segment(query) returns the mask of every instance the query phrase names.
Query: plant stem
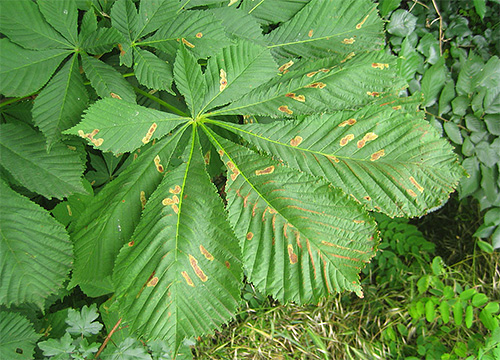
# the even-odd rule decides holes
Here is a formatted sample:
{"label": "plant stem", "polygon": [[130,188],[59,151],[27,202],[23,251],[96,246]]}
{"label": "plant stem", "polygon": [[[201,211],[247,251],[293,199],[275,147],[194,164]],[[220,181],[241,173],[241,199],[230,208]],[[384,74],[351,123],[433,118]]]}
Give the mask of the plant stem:
{"label": "plant stem", "polygon": [[[445,122],[449,122],[451,121],[440,116],[434,114],[424,109],[424,112],[428,115],[430,115]],[[457,124],[457,125],[458,127],[469,132],[473,132],[464,126],[459,124]]]}
{"label": "plant stem", "polygon": [[432,0],[433,5],[438,15],[439,19],[439,42],[440,54],[442,57],[442,44],[443,40],[442,23],[442,17],[435,1],[436,0]]}
{"label": "plant stem", "polygon": [[135,86],[134,85],[134,90],[138,93],[154,101],[168,109],[174,113],[181,116],[188,117],[189,117],[189,114],[187,114],[161,99]]}
{"label": "plant stem", "polygon": [[101,346],[95,356],[95,359],[98,359],[99,356],[104,349],[111,338],[111,337],[118,327],[122,320],[122,318],[120,318],[117,322],[113,328],[109,333]]}

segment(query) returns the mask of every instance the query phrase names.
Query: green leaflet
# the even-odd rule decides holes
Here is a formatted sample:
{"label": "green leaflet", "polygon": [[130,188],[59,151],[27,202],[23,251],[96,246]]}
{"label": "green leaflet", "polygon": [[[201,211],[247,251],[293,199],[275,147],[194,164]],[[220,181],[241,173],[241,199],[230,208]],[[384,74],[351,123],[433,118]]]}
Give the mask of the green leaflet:
{"label": "green leaflet", "polygon": [[122,76],[118,71],[111,66],[95,58],[82,53],[81,53],[83,69],[92,86],[100,97],[104,98],[111,97],[124,100],[131,103],[135,103],[135,94],[132,87]]}
{"label": "green leaflet", "polygon": [[152,53],[148,51],[135,47],[134,50],[134,57],[135,61],[134,65],[135,75],[139,83],[152,89],[165,90],[173,94],[174,94],[171,88],[173,77],[172,70],[172,66],[165,61],[162,60]]}
{"label": "green leaflet", "polygon": [[113,292],[113,286],[111,280],[112,268],[119,250],[132,234],[139,220],[141,212],[147,199],[160,182],[169,163],[173,152],[185,128],[185,127],[173,135],[165,138],[145,151],[114,180],[104,187],[87,206],[70,235],[74,243],[75,258],[72,285],[93,285],[93,297]]}
{"label": "green leaflet", "polygon": [[118,44],[122,38],[120,34],[116,29],[112,28],[99,28],[83,38],[81,47],[88,53],[93,54],[99,54],[111,51],[116,44]]}
{"label": "green leaflet", "polygon": [[52,49],[50,48],[72,49],[72,45],[52,27],[46,21],[40,12],[36,3],[30,0],[18,0],[14,1],[0,1],[0,33],[6,35],[9,39],[27,49]]}
{"label": "green leaflet", "polygon": [[80,123],[63,133],[78,135],[89,140],[95,147],[105,151],[111,151],[116,154],[132,151],[148,143],[154,139],[158,139],[172,131],[177,126],[188,121],[188,118],[148,108],[116,99],[102,99],[91,106],[87,111]]}
{"label": "green leaflet", "polygon": [[270,154],[276,155],[292,167],[326,179],[333,185],[342,189],[367,207],[367,209],[379,211],[391,216],[422,216],[429,209],[444,203],[463,175],[456,157],[452,152],[447,142],[440,138],[432,127],[419,116],[404,114],[398,102],[390,102],[384,106],[374,105],[355,112],[341,112],[331,115],[311,116],[302,121],[285,122],[268,124],[228,125],[218,124],[237,133],[252,144]]}
{"label": "green leaflet", "polygon": [[111,11],[111,18],[113,27],[122,33],[125,38],[130,44],[135,39],[138,34],[139,30],[139,21],[136,7],[132,0],[117,0],[114,4]]}
{"label": "green leaflet", "polygon": [[38,2],[39,8],[41,12],[49,24],[69,41],[73,45],[77,45],[78,41],[77,30],[77,26],[78,10],[75,1],[71,0],[59,0],[57,1],[45,0]]}
{"label": "green leaflet", "polygon": [[45,136],[47,140],[48,149],[61,138],[61,131],[69,128],[75,125],[80,119],[82,113],[88,104],[88,95],[79,71],[78,55],[74,54],[70,60],[56,74],[39,94],[34,102],[33,113],[33,119],[35,123]]}
{"label": "green leaflet", "polygon": [[218,19],[222,22],[226,32],[230,38],[236,40],[241,39],[264,46],[265,44],[264,38],[262,33],[262,29],[256,19],[241,9],[234,6],[229,7],[215,8],[210,10],[214,15]]}
{"label": "green leaflet", "polygon": [[182,8],[180,2],[176,0],[160,0],[156,1],[141,1],[139,8],[139,21],[137,35],[134,41],[149,34],[168,22],[174,17],[178,15],[178,11]]}
{"label": "green leaflet", "polygon": [[342,1],[320,0],[312,0],[306,5],[292,18],[266,36],[266,41],[275,56],[284,57],[291,57],[322,58],[336,54],[344,56],[352,52],[363,53],[373,50],[380,50],[384,44],[383,23],[377,13],[376,4],[368,0],[346,0]]}
{"label": "green leaflet", "polygon": [[83,165],[78,153],[71,150],[62,142],[55,143],[48,154],[46,150],[44,136],[27,125],[21,123],[0,125],[0,164],[6,168],[23,186],[48,198],[56,198],[61,199],[75,193],[85,193],[81,180]]}
{"label": "green leaflet", "polygon": [[50,78],[58,66],[70,53],[68,50],[54,49],[35,51],[25,49],[5,39],[0,39],[0,92],[6,96],[23,96],[28,95],[40,89]]}
{"label": "green leaflet", "polygon": [[242,0],[241,9],[256,19],[259,23],[266,24],[281,23],[289,20],[307,4],[309,0],[263,0],[265,1]]}
{"label": "green leaflet", "polygon": [[279,70],[283,74],[260,86],[224,108],[217,110],[212,114],[237,114],[252,115],[289,116],[293,114],[308,114],[358,108],[393,93],[397,94],[406,84],[395,72],[396,58],[381,52],[373,52],[368,54],[340,57],[333,57],[312,61],[296,61],[292,60],[281,65]]}
{"label": "green leaflet", "polygon": [[323,181],[299,172],[208,132],[228,170],[228,182],[226,189],[230,222],[240,242],[243,256],[243,263],[250,280],[266,293],[281,301],[316,302],[329,294],[347,289],[363,297],[358,273],[375,254],[376,239],[375,222],[363,209],[340,190],[333,188]]}
{"label": "green leaflet", "polygon": [[165,339],[176,353],[183,340],[212,330],[234,315],[239,303],[242,274],[238,244],[227,221],[222,202],[218,195],[205,170],[195,127],[184,157],[186,161],[167,174],[149,200],[141,220],[130,242],[122,248],[114,269],[114,280],[120,309],[133,329],[139,329],[148,339],[157,338]]}
{"label": "green leaflet", "polygon": [[[2,311],[0,314],[0,358],[4,359],[23,360],[29,360],[33,358],[36,342],[40,337],[42,335],[36,333],[31,322],[18,313]],[[21,348],[21,352],[17,350]]]}
{"label": "green leaflet", "polygon": [[0,285],[0,303],[7,306],[16,305],[27,302],[36,304],[43,310],[44,299],[61,287],[69,272],[72,262],[72,246],[67,233],[63,226],[50,216],[48,212],[36,204],[12,190],[2,181],[0,185],[0,200],[2,205],[0,209],[1,226],[0,257],[2,265],[0,269],[0,277],[2,281]]}

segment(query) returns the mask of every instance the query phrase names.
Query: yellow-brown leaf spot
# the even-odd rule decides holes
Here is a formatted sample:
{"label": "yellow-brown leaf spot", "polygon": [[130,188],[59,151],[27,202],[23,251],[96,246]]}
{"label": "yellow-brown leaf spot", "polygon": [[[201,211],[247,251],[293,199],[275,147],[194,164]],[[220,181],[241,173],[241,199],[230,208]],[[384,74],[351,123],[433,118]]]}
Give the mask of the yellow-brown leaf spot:
{"label": "yellow-brown leaf spot", "polygon": [[238,176],[240,173],[238,169],[234,169],[232,174],[230,176],[232,181],[235,181]]}
{"label": "yellow-brown leaf spot", "polygon": [[191,266],[195,272],[198,277],[199,277],[201,281],[206,282],[208,278],[207,277],[200,267],[198,266],[198,262],[190,253],[189,255],[189,259]]}
{"label": "yellow-brown leaf spot", "polygon": [[361,139],[363,140],[359,140],[357,143],[357,147],[360,148],[361,148],[365,145],[366,141],[367,140]]}
{"label": "yellow-brown leaf spot", "polygon": [[146,199],[145,193],[146,192],[142,191],[140,193],[140,200],[142,209],[144,209],[147,200]]}
{"label": "yellow-brown leaf spot", "polygon": [[318,72],[319,74],[319,69],[318,71],[314,71],[306,74],[307,77],[311,77],[317,74]]}
{"label": "yellow-brown leaf spot", "polygon": [[97,129],[95,129],[90,133],[85,134],[83,130],[78,130],[78,134],[80,137],[89,139],[97,148],[99,146],[103,144],[103,140],[102,138],[96,139],[93,137],[100,131]]}
{"label": "yellow-brown leaf spot", "polygon": [[211,151],[209,150],[204,156],[204,161],[205,165],[209,165],[210,163]]}
{"label": "yellow-brown leaf spot", "polygon": [[375,68],[377,68],[383,70],[385,68],[389,68],[389,64],[385,63],[372,63],[372,67]]}
{"label": "yellow-brown leaf spot", "polygon": [[282,65],[278,68],[278,70],[280,73],[284,73],[287,69],[291,67],[294,63],[291,59],[290,61]]}
{"label": "yellow-brown leaf spot", "polygon": [[200,32],[199,31],[196,35],[195,34],[196,38],[200,38],[204,35]]}
{"label": "yellow-brown leaf spot", "polygon": [[357,224],[361,224],[365,222],[364,220],[353,220],[353,222]]}
{"label": "yellow-brown leaf spot", "polygon": [[343,63],[351,59],[356,55],[354,54],[356,53],[352,52],[348,54],[346,58],[341,61],[341,63]]}
{"label": "yellow-brown leaf spot", "polygon": [[284,96],[289,97],[297,101],[301,102],[305,102],[305,96],[303,95],[295,95],[295,93],[288,93]]}
{"label": "yellow-brown leaf spot", "polygon": [[407,189],[407,192],[413,197],[417,197],[417,194],[412,190],[411,189]]}
{"label": "yellow-brown leaf spot", "polygon": [[117,99],[122,100],[122,99],[118,94],[111,92],[110,95],[111,97]]}
{"label": "yellow-brown leaf spot", "polygon": [[182,271],[181,274],[184,278],[189,286],[193,287],[195,286],[189,275],[188,275],[186,271]]}
{"label": "yellow-brown leaf spot", "polygon": [[367,94],[368,95],[373,97],[377,97],[380,96],[380,93],[378,92],[373,91],[373,92],[368,91]]}
{"label": "yellow-brown leaf spot", "polygon": [[224,155],[224,151],[222,150],[218,150],[219,155],[222,157]]}
{"label": "yellow-brown leaf spot", "polygon": [[340,140],[340,146],[344,146],[348,144],[348,142],[354,139],[354,135],[353,134],[349,134],[347,135]]}
{"label": "yellow-brown leaf spot", "polygon": [[170,188],[169,191],[172,194],[179,194],[181,191],[181,187],[178,185],[177,184],[174,188]]}
{"label": "yellow-brown leaf spot", "polygon": [[76,147],[68,145],[67,144],[67,148],[73,151],[76,151]]}
{"label": "yellow-brown leaf spot", "polygon": [[309,29],[308,36],[309,37],[311,38],[313,36],[313,32],[314,32],[312,28],[310,31]]}
{"label": "yellow-brown leaf spot", "polygon": [[327,84],[320,82],[316,82],[305,86],[305,88],[317,88],[322,89],[327,86],[325,85]]}
{"label": "yellow-brown leaf spot", "polygon": [[424,190],[424,188],[418,183],[417,182],[414,178],[415,177],[411,177],[409,178],[412,184],[421,192],[425,191]]}
{"label": "yellow-brown leaf spot", "polygon": [[120,56],[124,56],[125,54],[125,52],[122,45],[120,44],[118,44],[118,47],[120,52]]}
{"label": "yellow-brown leaf spot", "polygon": [[213,261],[214,259],[213,255],[209,252],[208,251],[203,245],[200,245],[199,247],[200,251],[209,261]]}
{"label": "yellow-brown leaf spot", "polygon": [[226,72],[222,69],[220,69],[220,91],[222,91],[226,88],[227,84],[227,76]]}
{"label": "yellow-brown leaf spot", "polygon": [[339,163],[340,161],[338,158],[332,155],[327,155],[327,159],[328,158],[332,160],[336,163]]}
{"label": "yellow-brown leaf spot", "polygon": [[371,155],[371,159],[369,160],[374,161],[375,161],[379,159],[381,157],[385,155],[385,151],[386,150],[382,149],[376,152]]}
{"label": "yellow-brown leaf spot", "polygon": [[372,132],[369,132],[362,138],[367,141],[371,141],[377,139],[378,137],[378,135]]}
{"label": "yellow-brown leaf spot", "polygon": [[191,48],[194,48],[195,46],[195,45],[191,43],[184,38],[182,38],[181,41],[187,46]]}
{"label": "yellow-brown leaf spot", "polygon": [[153,123],[150,127],[146,135],[143,137],[142,141],[145,145],[146,144],[151,140],[151,138],[157,127],[157,124],[155,123]]}
{"label": "yellow-brown leaf spot", "polygon": [[66,205],[69,217],[70,216],[72,216],[72,211],[69,205]]}
{"label": "yellow-brown leaf spot", "polygon": [[162,200],[162,204],[165,206],[173,205],[174,204],[174,200],[172,198],[168,198],[168,197]]}
{"label": "yellow-brown leaf spot", "polygon": [[398,105],[393,107],[392,106],[393,110],[399,110],[403,107],[400,105]]}
{"label": "yellow-brown leaf spot", "polygon": [[359,29],[357,30],[361,29],[362,25],[365,23],[369,16],[369,15],[370,14],[366,15],[364,19],[359,23],[356,25],[356,29]]}
{"label": "yellow-brown leaf spot", "polygon": [[236,167],[235,166],[233,162],[229,161],[226,163],[226,164],[229,169],[232,170]]}
{"label": "yellow-brown leaf spot", "polygon": [[161,162],[159,155],[156,155],[155,159],[154,157],[154,163],[156,167],[158,172],[163,173],[164,171],[164,167],[161,165],[160,160]]}
{"label": "yellow-brown leaf spot", "polygon": [[352,118],[347,120],[346,120],[342,122],[342,123],[337,126],[340,127],[344,127],[348,125],[351,126],[355,124],[357,122],[356,119]]}
{"label": "yellow-brown leaf spot", "polygon": [[278,108],[279,111],[289,114],[293,114],[293,111],[288,108],[288,106],[284,105]]}
{"label": "yellow-brown leaf spot", "polygon": [[303,138],[302,137],[297,135],[298,136],[295,136],[292,140],[291,138],[290,145],[294,147],[295,147],[299,145],[300,145],[303,140]]}
{"label": "yellow-brown leaf spot", "polygon": [[342,41],[340,41],[344,44],[352,44],[356,41],[355,40],[354,38],[350,38],[348,39],[346,38]]}
{"label": "yellow-brown leaf spot", "polygon": [[296,264],[298,261],[298,257],[294,252],[293,246],[290,244],[288,244],[288,251],[289,259],[291,264]]}
{"label": "yellow-brown leaf spot", "polygon": [[256,170],[255,173],[256,175],[261,176],[259,175],[269,174],[273,173],[275,168],[274,166],[269,166],[264,169],[260,170]]}
{"label": "yellow-brown leaf spot", "polygon": [[324,73],[328,73],[330,70],[331,69],[323,68],[318,71],[320,71]]}
{"label": "yellow-brown leaf spot", "polygon": [[225,265],[228,270],[230,267],[230,263],[227,261],[225,261]]}
{"label": "yellow-brown leaf spot", "polygon": [[371,201],[371,197],[369,196],[364,196],[363,199],[367,201]]}
{"label": "yellow-brown leaf spot", "polygon": [[175,204],[171,206],[173,207],[172,208],[175,213],[178,214],[179,210],[178,206]]}
{"label": "yellow-brown leaf spot", "polygon": [[248,240],[251,240],[254,236],[255,235],[251,232],[248,232],[246,236],[247,241]]}
{"label": "yellow-brown leaf spot", "polygon": [[130,241],[128,244],[129,247],[132,247],[134,245],[134,241]]}
{"label": "yellow-brown leaf spot", "polygon": [[147,283],[147,287],[152,287],[156,286],[159,280],[159,278],[155,276],[156,277],[151,278],[151,280]]}

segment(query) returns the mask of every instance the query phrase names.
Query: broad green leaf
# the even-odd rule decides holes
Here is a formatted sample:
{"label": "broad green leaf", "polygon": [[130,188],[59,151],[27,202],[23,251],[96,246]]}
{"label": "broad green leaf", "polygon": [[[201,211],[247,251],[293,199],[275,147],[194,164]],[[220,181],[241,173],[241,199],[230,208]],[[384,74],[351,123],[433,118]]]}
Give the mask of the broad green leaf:
{"label": "broad green leaf", "polygon": [[167,174],[147,203],[143,216],[129,244],[124,246],[118,257],[114,272],[116,292],[124,318],[133,329],[140,329],[147,339],[162,338],[177,351],[184,338],[191,338],[208,332],[222,324],[234,315],[239,303],[242,273],[239,246],[227,221],[222,202],[204,167],[200,146],[195,132],[185,154],[185,162]]}
{"label": "broad green leaf", "polygon": [[382,17],[386,17],[389,13],[396,9],[400,6],[401,0],[381,0],[379,3],[379,10]]}
{"label": "broad green leaf", "polygon": [[346,109],[354,109],[372,102],[378,98],[384,98],[387,92],[397,92],[404,87],[405,82],[396,75],[396,58],[380,52],[341,59],[336,57],[312,61],[303,61],[295,64],[293,60],[280,66],[283,74],[262,85],[228,106],[213,113],[220,114],[232,114],[282,116],[297,114],[309,114],[321,112],[330,112]]}
{"label": "broad green leaf", "polygon": [[234,40],[241,39],[261,45],[265,45],[265,43],[261,28],[255,18],[254,18],[241,9],[233,6],[229,7],[225,7],[217,8],[209,10],[214,14],[214,16],[221,21],[229,37]]}
{"label": "broad green leaf", "polygon": [[139,21],[137,12],[137,8],[132,0],[117,0],[114,4],[111,11],[111,16],[112,26],[123,34],[125,38],[130,44],[135,39],[138,34],[139,30]]}
{"label": "broad green leaf", "polygon": [[85,193],[81,180],[83,165],[78,153],[71,150],[64,143],[60,142],[53,145],[48,154],[45,146],[46,141],[43,135],[24,124],[18,123],[16,124],[0,124],[0,164],[6,168],[14,177],[18,181],[29,190],[34,191],[50,199],[54,197],[60,199],[75,193]]}
{"label": "broad green leaf", "polygon": [[468,59],[466,60],[459,73],[456,85],[456,90],[459,95],[468,95],[473,93],[476,89],[477,82],[473,80],[475,80],[476,76],[481,70],[484,65],[481,57],[477,55],[473,52],[470,52]]}
{"label": "broad green leaf", "polygon": [[23,96],[28,95],[40,89],[50,78],[58,66],[69,53],[67,50],[53,49],[37,51],[29,50],[23,48],[11,42],[7,39],[0,39],[0,92],[6,96]]}
{"label": "broad green leaf", "polygon": [[92,86],[100,97],[104,98],[111,97],[118,99],[122,99],[130,103],[135,103],[135,94],[132,87],[122,76],[118,71],[111,66],[95,58],[82,53],[82,60],[83,68]]}
{"label": "broad green leaf", "polygon": [[442,140],[429,124],[416,115],[405,114],[397,105],[389,103],[388,106],[372,105],[356,112],[341,112],[330,115],[313,115],[302,121],[277,122],[269,124],[228,125],[218,124],[238,134],[258,148],[283,160],[290,166],[310,174],[323,177],[333,185],[340,188],[371,210],[379,211],[391,216],[421,216],[429,209],[445,202],[463,174],[455,156],[446,141]]}
{"label": "broad green leaf", "polygon": [[[265,0],[261,1],[247,0],[243,0],[240,6],[241,10],[252,16],[258,21],[263,24],[281,23],[289,20],[307,4],[310,0]],[[232,7],[237,7],[235,3]]]}
{"label": "broad green leaf", "polygon": [[391,34],[396,36],[403,37],[407,36],[413,32],[415,28],[417,21],[417,17],[412,14],[406,10],[402,9],[398,9],[398,10],[394,12],[391,16],[389,24],[387,26],[387,31]]}
{"label": "broad green leaf", "polygon": [[138,29],[137,34],[134,40],[136,40],[147,35],[156,30],[161,26],[169,22],[174,17],[178,15],[178,12],[181,8],[181,4],[176,0],[144,0],[140,2],[139,10]]}
{"label": "broad green leaf", "polygon": [[[114,347],[110,346],[107,346],[101,355],[103,359],[116,360],[151,360],[151,357],[148,353],[145,346],[136,338],[132,337],[128,337]],[[166,358],[170,360],[170,357]]]}
{"label": "broad green leaf", "polygon": [[66,227],[72,222],[79,218],[81,214],[85,209],[87,203],[91,201],[94,195],[93,189],[90,183],[84,178],[82,182],[84,187],[88,194],[74,194],[68,197],[65,201],[61,202],[54,207],[51,212],[55,219],[62,223]]}
{"label": "broad green leaf", "polygon": [[205,78],[207,86],[207,91],[201,112],[208,110],[217,106],[224,105],[248,93],[253,89],[266,82],[277,74],[277,66],[267,48],[246,42],[239,42],[238,44],[222,49],[221,52],[209,59],[205,73]]}
{"label": "broad green leaf", "polygon": [[157,33],[152,36],[137,44],[143,46],[150,46],[161,50],[172,56],[176,53],[179,47],[179,42],[183,43],[187,46],[199,57],[204,57],[211,56],[224,46],[230,45],[230,41],[225,34],[225,30],[220,21],[212,14],[201,11],[186,11],[176,16],[155,32]]}
{"label": "broad green leaf", "polygon": [[79,33],[80,43],[82,43],[87,37],[98,29],[97,18],[97,17],[94,11],[86,11],[83,16],[80,25],[80,29]]}
{"label": "broad green leaf", "polygon": [[58,359],[71,359],[71,355],[76,347],[70,334],[65,332],[64,336],[59,339],[50,339],[39,343],[38,346],[43,352],[44,356],[54,356]]}
{"label": "broad green leaf", "polygon": [[68,309],[68,315],[66,321],[68,325],[67,332],[71,334],[80,336],[84,337],[88,337],[91,335],[99,333],[103,326],[99,321],[94,321],[99,317],[99,313],[97,311],[95,302],[90,307],[84,306],[80,311],[73,309]]}
{"label": "broad green leaf", "polygon": [[51,0],[39,0],[38,5],[41,12],[49,24],[62,35],[73,45],[77,45],[78,41],[77,28],[78,10],[74,1],[72,0],[59,0],[55,1]]}
{"label": "broad green leaf", "polygon": [[165,61],[158,58],[157,56],[150,52],[136,47],[134,50],[134,61],[135,59],[134,67],[135,75],[140,84],[152,89],[159,90],[164,90],[173,93],[171,88],[173,77],[172,70],[172,66]]}
{"label": "broad green leaf", "polygon": [[474,5],[476,12],[483,21],[486,11],[486,0],[473,0]]}
{"label": "broad green leaf", "polygon": [[99,54],[104,53],[109,51],[121,41],[122,37],[118,31],[114,28],[100,28],[86,36],[83,41],[81,47],[87,52],[93,54]]}
{"label": "broad green leaf", "polygon": [[31,322],[21,315],[17,313],[2,311],[0,314],[0,358],[4,359],[19,360],[29,360],[33,358],[34,350],[36,342],[41,335],[36,333]]}
{"label": "broad green leaf", "polygon": [[173,70],[177,88],[184,97],[193,118],[200,112],[207,89],[205,78],[202,73],[201,68],[196,59],[192,54],[188,52],[184,46],[181,46],[177,54]]}
{"label": "broad green leaf", "polygon": [[172,131],[177,126],[189,120],[178,115],[163,112],[116,99],[102,99],[91,106],[86,112],[82,120],[79,124],[64,133],[78,135],[89,140],[95,147],[103,151],[111,151],[116,154],[132,151],[148,143],[154,139],[158,139]]}
{"label": "broad green leaf", "polygon": [[[138,222],[143,208],[147,199],[160,182],[169,163],[171,155],[183,131],[179,131],[175,134],[160,141],[146,150],[140,152],[140,156],[117,177],[102,189],[87,206],[70,235],[74,243],[75,256],[72,285],[83,284],[89,284],[95,287],[95,297],[113,292],[114,288],[111,282],[111,276],[114,262],[120,249],[130,238]],[[99,294],[96,289],[100,289]],[[132,156],[136,157],[137,153]]]}
{"label": "broad green leaf", "polygon": [[47,86],[43,89],[34,101],[33,114],[33,118],[34,122],[47,139],[48,150],[61,138],[61,131],[65,130],[73,126],[79,122],[83,111],[88,106],[88,95],[79,71],[78,55],[76,53],[50,81]]}
{"label": "broad green leaf", "polygon": [[2,205],[0,209],[1,227],[0,258],[2,265],[0,269],[0,277],[2,281],[0,285],[0,303],[9,306],[28,302],[37,304],[42,309],[45,299],[61,287],[69,272],[72,262],[72,246],[67,233],[63,226],[50,216],[47,211],[9,188],[5,183],[0,182],[0,201]]}
{"label": "broad green leaf", "polygon": [[345,290],[354,291],[358,296],[363,297],[358,273],[375,254],[376,241],[375,222],[361,206],[347,196],[342,190],[334,188],[324,181],[286,166],[210,133],[211,138],[228,170],[226,190],[230,222],[240,242],[244,265],[250,281],[267,294],[283,302],[294,301],[299,303],[316,302],[329,294]]}
{"label": "broad green leaf", "polygon": [[456,144],[461,144],[463,143],[463,139],[460,128],[459,129],[458,125],[453,122],[449,121],[448,121],[443,124],[444,131],[445,129],[446,134],[451,141]]}
{"label": "broad green leaf", "polygon": [[336,54],[342,56],[353,52],[357,54],[367,52],[371,50],[380,50],[384,43],[383,24],[376,10],[376,4],[368,0],[312,0],[305,6],[290,20],[283,24],[266,36],[266,40],[274,55],[284,57],[294,57],[321,58]]}
{"label": "broad green leaf", "polygon": [[16,43],[27,49],[47,49],[52,48],[73,49],[72,45],[52,27],[46,22],[35,2],[30,0],[17,0],[15,1],[0,1],[0,32]]}
{"label": "broad green leaf", "polygon": [[424,96],[423,107],[429,107],[436,103],[438,99],[439,94],[444,85],[446,78],[446,71],[447,71],[444,58],[441,57],[438,62],[433,65],[428,69],[425,72],[421,82],[421,90]]}

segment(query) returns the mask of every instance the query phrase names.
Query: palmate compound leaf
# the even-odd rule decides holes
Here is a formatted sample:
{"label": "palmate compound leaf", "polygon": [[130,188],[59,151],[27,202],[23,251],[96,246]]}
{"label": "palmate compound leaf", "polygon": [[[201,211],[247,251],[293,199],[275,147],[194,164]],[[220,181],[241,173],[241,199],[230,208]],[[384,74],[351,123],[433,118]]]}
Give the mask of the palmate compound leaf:
{"label": "palmate compound leaf", "polygon": [[185,128],[185,127],[159,141],[146,150],[140,149],[132,155],[135,159],[119,176],[104,187],[87,206],[70,235],[74,243],[75,260],[72,281],[71,285],[86,285],[88,295],[97,296],[113,292],[113,286],[111,282],[112,268],[118,252],[125,242],[129,240],[140,218],[141,212],[145,205],[148,198],[160,182],[168,166],[173,152]]}
{"label": "palmate compound leaf", "polygon": [[122,248],[117,260],[113,277],[116,287],[116,295],[125,319],[133,329],[137,329],[148,338],[164,338],[176,353],[184,339],[204,334],[219,326],[233,316],[239,304],[242,275],[239,246],[226,218],[222,202],[205,169],[196,127],[194,127],[191,140],[184,154],[184,162],[165,176],[162,182],[149,199],[140,222],[129,243]]}
{"label": "palmate compound leaf", "polygon": [[346,111],[333,114],[313,115],[302,121],[275,122],[270,124],[220,125],[237,133],[257,148],[281,159],[290,166],[315,176],[323,177],[336,187],[340,188],[365,205],[367,209],[382,212],[391,216],[420,216],[425,214],[428,210],[445,202],[464,174],[448,143],[441,139],[429,123],[423,120],[423,114],[415,112],[404,112],[405,102],[415,101],[409,98],[389,101],[385,105],[374,104],[356,112]]}
{"label": "palmate compound leaf", "polygon": [[395,69],[396,57],[380,52],[373,52],[368,54],[356,55],[352,53],[345,57],[334,56],[329,58],[311,61],[310,60],[296,61],[292,60],[281,65],[279,69],[283,75],[276,77],[233,102],[229,106],[216,110],[210,115],[219,114],[237,114],[250,115],[287,116],[295,114],[310,114],[348,109],[355,109],[368,104],[391,93],[397,93],[405,87],[405,82],[397,76]]}
{"label": "palmate compound leaf", "polygon": [[56,1],[48,0],[39,0],[38,4],[40,11],[49,24],[73,45],[76,45],[78,37],[77,33],[78,27],[77,28],[78,11],[75,0],[60,0]]}
{"label": "palmate compound leaf", "polygon": [[2,311],[0,314],[0,358],[4,359],[19,360],[28,360],[33,359],[33,353],[36,342],[40,337],[42,335],[36,333],[31,322],[20,314],[12,312],[6,312]]}
{"label": "palmate compound leaf", "polygon": [[321,58],[335,54],[345,56],[351,52],[362,53],[374,50],[380,50],[384,44],[383,22],[377,13],[376,4],[369,0],[312,0],[306,5],[292,18],[267,35],[266,39],[269,47],[277,57],[292,57]]}
{"label": "palmate compound leaf", "polygon": [[7,306],[25,303],[34,303],[43,309],[44,299],[59,289],[66,278],[71,267],[72,259],[72,245],[64,227],[49,215],[47,211],[11,189],[2,181],[0,185],[0,216],[1,220],[0,259],[2,265],[0,269],[0,303]]}
{"label": "palmate compound leaf", "polygon": [[89,140],[95,147],[103,151],[111,151],[116,154],[132,151],[148,143],[154,139],[160,138],[172,131],[173,129],[189,120],[188,118],[148,108],[121,100],[106,98],[98,101],[89,107],[80,123],[63,133],[78,135]]}
{"label": "palmate compound leaf", "polygon": [[165,90],[173,94],[174,94],[171,88],[173,77],[172,70],[172,66],[165,61],[160,59],[154,54],[146,50],[135,47],[134,50],[134,67],[135,75],[140,84],[156,90]]}
{"label": "palmate compound leaf", "polygon": [[361,206],[339,189],[334,188],[323,180],[284,166],[278,162],[222,138],[206,130],[228,170],[228,182],[226,186],[229,220],[240,242],[244,267],[251,282],[264,292],[281,301],[294,301],[300,303],[316,301],[332,293],[350,289],[362,298],[362,291],[359,281],[359,272],[374,255],[377,239],[375,222]]}

